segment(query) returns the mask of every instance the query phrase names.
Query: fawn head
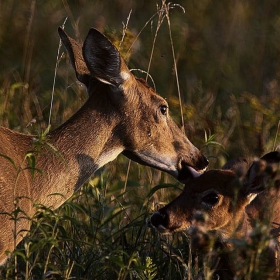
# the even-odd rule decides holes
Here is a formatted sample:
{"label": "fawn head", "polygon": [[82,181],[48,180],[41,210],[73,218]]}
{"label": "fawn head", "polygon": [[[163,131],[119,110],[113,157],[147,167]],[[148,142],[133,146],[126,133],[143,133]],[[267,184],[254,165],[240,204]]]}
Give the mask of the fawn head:
{"label": "fawn head", "polygon": [[160,209],[151,216],[151,224],[163,233],[186,230],[196,223],[196,214],[201,212],[206,215],[205,226],[207,230],[215,230],[219,233],[221,237],[228,238],[236,228],[244,216],[246,207],[257,195],[265,190],[272,177],[275,183],[275,187],[279,188],[279,179],[278,181],[280,166],[280,152],[271,152],[262,157],[260,160],[254,162],[246,173],[244,171],[247,165],[247,161],[239,161],[239,163],[231,166],[226,166],[231,169],[223,170],[214,170],[208,171],[196,178],[190,179],[186,185],[181,195],[164,207]]}

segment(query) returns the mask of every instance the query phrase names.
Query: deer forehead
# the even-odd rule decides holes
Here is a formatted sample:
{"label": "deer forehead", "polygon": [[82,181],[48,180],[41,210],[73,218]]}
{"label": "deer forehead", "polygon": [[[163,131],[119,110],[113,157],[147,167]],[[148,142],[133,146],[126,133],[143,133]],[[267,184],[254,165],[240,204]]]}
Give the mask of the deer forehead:
{"label": "deer forehead", "polygon": [[137,86],[138,90],[138,94],[140,95],[142,101],[143,101],[150,109],[151,105],[155,105],[157,107],[161,105],[165,105],[168,106],[168,104],[166,100],[158,94],[150,87],[144,82],[144,84],[142,80],[137,80],[138,84]]}
{"label": "deer forehead", "polygon": [[[153,88],[149,86],[145,80],[141,78],[134,77],[133,74],[129,74],[125,72],[122,72],[121,75],[124,80],[124,82],[121,87],[125,93],[132,98],[130,99],[133,103],[137,102],[137,100],[144,105],[146,104],[148,108],[151,108],[151,105],[164,105],[168,106],[167,101],[157,93],[155,92]],[[134,78],[129,78],[129,76],[133,77]]]}

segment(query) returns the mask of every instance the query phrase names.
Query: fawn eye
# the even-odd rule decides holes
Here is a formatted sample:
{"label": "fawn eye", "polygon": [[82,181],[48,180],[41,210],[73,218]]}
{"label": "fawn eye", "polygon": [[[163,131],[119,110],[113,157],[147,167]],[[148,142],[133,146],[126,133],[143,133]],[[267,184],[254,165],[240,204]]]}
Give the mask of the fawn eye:
{"label": "fawn eye", "polygon": [[217,193],[213,192],[212,192],[208,194],[202,198],[202,201],[203,203],[209,205],[207,206],[212,206],[216,205],[219,201],[219,197]]}
{"label": "fawn eye", "polygon": [[164,105],[161,105],[160,107],[160,111],[162,115],[167,115],[168,110],[168,106]]}

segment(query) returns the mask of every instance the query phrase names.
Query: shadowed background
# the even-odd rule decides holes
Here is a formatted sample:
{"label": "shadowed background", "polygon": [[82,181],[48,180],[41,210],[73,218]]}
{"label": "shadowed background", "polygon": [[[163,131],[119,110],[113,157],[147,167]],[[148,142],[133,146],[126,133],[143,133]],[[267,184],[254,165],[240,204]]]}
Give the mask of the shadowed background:
{"label": "shadowed background", "polygon": [[[201,1],[177,1],[170,11],[171,28],[176,57],[186,130],[192,141],[202,148],[204,140],[204,129],[208,135],[216,134],[215,141],[221,143],[229,155],[252,154],[258,156],[272,147],[271,141],[275,138],[279,118],[279,91],[280,5],[275,1],[222,1],[216,2],[205,0]],[[22,130],[33,119],[44,123],[48,118],[53,77],[59,40],[57,29],[68,16],[65,28],[70,35],[83,41],[90,27],[94,27],[103,32],[118,44],[122,37],[122,23],[126,23],[130,12],[126,36],[121,49],[124,56],[143,27],[147,24],[138,38],[129,54],[129,67],[147,70],[158,22],[157,5],[162,6],[160,1],[85,1],[1,1],[0,23],[0,55],[1,67],[0,71],[1,91],[0,120],[2,125]],[[178,98],[167,20],[163,19],[156,38],[150,73],[154,79],[157,91],[169,99],[172,114],[179,119]],[[72,114],[75,109],[79,107],[85,96],[80,87],[76,88],[73,71],[63,64],[59,69],[59,73],[55,89],[52,123],[53,128],[58,125]],[[152,22],[148,20],[154,15]]]}

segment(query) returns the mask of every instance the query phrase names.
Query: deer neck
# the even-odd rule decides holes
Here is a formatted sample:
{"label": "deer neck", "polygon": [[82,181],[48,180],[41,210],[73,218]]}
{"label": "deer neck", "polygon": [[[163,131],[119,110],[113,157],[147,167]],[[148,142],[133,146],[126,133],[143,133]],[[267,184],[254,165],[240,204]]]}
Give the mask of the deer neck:
{"label": "deer neck", "polygon": [[[123,147],[118,138],[116,130],[118,123],[118,118],[105,110],[101,110],[89,106],[88,101],[76,114],[65,123],[50,133],[48,137],[48,143],[52,145],[58,152],[49,151],[46,147],[38,156],[36,168],[40,169],[44,175],[37,174],[33,182],[33,199],[47,206],[57,207],[73,194],[94,172],[108,162],[113,160],[123,151]],[[91,127],[85,131],[83,123]],[[51,194],[60,194],[54,199]],[[44,185],[44,189],[40,188]]]}
{"label": "deer neck", "polygon": [[[123,151],[123,147],[119,140],[119,138],[116,131],[118,126],[118,121],[105,112],[101,112],[97,110],[88,110],[86,107],[75,114],[75,116],[57,129],[50,133],[49,138],[50,141],[66,161],[72,164],[75,163],[81,165],[83,164],[83,156],[85,157],[85,162],[89,163],[86,158],[91,159],[92,164],[88,165],[92,173],[110,161],[116,158],[118,154]],[[89,129],[80,129],[80,127],[85,127],[84,123],[89,123]]]}

